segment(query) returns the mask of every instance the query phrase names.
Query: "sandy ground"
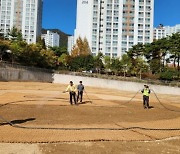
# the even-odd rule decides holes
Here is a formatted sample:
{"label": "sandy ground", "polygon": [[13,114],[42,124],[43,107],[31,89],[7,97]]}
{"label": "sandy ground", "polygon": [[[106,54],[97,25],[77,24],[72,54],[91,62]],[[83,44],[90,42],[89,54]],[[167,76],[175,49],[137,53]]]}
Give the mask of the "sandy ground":
{"label": "sandy ground", "polygon": [[[142,104],[142,96],[139,92],[136,96],[134,92],[116,91],[118,90],[91,88],[93,87],[86,87],[86,93],[84,93],[84,102],[76,106],[77,105],[69,106],[69,97],[68,93],[62,93],[67,85],[44,83],[4,82],[0,82],[0,154],[7,154],[11,153],[15,154],[28,153],[26,154],[57,153],[125,153],[130,154],[136,153],[140,154],[149,153],[180,153],[180,96],[166,95],[161,95],[157,94],[161,102],[159,103],[154,94],[151,94],[150,101],[151,109],[147,110],[143,109]],[[9,125],[8,121],[12,123],[14,127]],[[129,102],[134,95],[134,100]]]}

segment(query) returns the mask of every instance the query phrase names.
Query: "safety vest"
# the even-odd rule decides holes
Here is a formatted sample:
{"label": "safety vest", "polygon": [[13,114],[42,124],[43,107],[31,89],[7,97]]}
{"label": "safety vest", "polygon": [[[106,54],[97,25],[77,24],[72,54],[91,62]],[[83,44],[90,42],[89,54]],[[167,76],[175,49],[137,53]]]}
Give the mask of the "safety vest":
{"label": "safety vest", "polygon": [[144,89],[143,92],[144,97],[145,96],[149,96],[150,94],[150,90],[148,89]]}

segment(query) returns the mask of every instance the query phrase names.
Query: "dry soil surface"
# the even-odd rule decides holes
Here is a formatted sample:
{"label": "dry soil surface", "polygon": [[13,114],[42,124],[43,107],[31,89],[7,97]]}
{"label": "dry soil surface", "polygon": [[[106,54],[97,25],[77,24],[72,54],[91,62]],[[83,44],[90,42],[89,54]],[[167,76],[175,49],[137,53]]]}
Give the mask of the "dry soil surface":
{"label": "dry soil surface", "polygon": [[150,97],[150,101],[151,109],[143,109],[142,104],[142,95],[139,93],[130,92],[107,89],[103,89],[90,87],[86,87],[83,102],[72,106],[69,103],[69,93],[62,93],[67,85],[45,83],[17,82],[0,82],[0,154],[7,154],[11,153],[18,154],[24,153],[28,154],[69,153],[121,153],[130,154],[136,153],[140,154],[149,153],[180,153],[180,96],[170,95],[161,95],[157,94],[160,103],[152,92]]}

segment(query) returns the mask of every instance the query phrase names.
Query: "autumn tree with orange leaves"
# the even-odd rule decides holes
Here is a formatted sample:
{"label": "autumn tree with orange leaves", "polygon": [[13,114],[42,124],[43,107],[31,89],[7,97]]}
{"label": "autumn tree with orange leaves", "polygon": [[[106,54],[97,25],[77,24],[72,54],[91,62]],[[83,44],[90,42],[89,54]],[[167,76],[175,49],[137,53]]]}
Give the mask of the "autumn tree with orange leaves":
{"label": "autumn tree with orange leaves", "polygon": [[80,36],[76,41],[76,43],[73,48],[71,54],[72,57],[76,57],[82,55],[86,56],[91,54],[91,50],[90,49],[89,44],[86,38],[82,39]]}

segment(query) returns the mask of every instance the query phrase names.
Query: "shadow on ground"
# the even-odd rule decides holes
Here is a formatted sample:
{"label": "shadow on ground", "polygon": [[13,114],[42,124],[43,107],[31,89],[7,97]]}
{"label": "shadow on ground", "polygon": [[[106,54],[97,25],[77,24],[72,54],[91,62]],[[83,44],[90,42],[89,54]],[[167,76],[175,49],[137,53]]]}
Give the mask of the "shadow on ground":
{"label": "shadow on ground", "polygon": [[12,125],[18,124],[22,124],[27,122],[36,120],[36,118],[27,118],[29,119],[19,120],[13,120],[9,122],[0,123],[0,126],[9,125],[14,124]]}

